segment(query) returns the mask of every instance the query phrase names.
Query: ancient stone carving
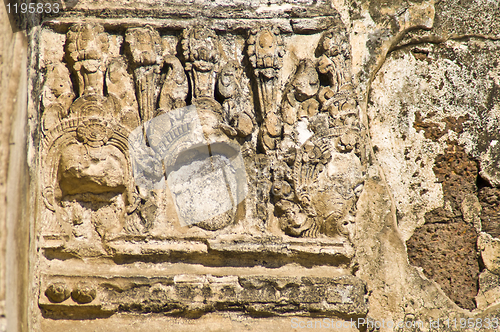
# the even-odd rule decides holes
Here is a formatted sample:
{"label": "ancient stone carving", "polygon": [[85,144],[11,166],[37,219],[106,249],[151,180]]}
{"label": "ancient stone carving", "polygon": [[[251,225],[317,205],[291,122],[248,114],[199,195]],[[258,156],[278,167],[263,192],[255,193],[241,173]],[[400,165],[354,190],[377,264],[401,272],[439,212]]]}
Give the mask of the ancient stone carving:
{"label": "ancient stone carving", "polygon": [[219,102],[215,100],[215,87],[217,75],[219,70],[220,48],[217,36],[214,31],[206,26],[198,25],[185,29],[182,34],[181,41],[185,66],[190,82],[192,98],[192,104],[196,106],[200,119],[204,134],[209,140],[213,139],[217,141],[227,136],[223,134],[221,124],[224,123],[222,107]]}
{"label": "ancient stone carving", "polygon": [[49,285],[46,290],[45,294],[50,301],[54,303],[59,303],[64,301],[70,297],[71,292],[67,286],[66,283],[62,282],[57,282]]}
{"label": "ancient stone carving", "polygon": [[126,31],[125,41],[127,46],[127,50],[132,64],[134,68],[134,75],[137,99],[139,104],[140,116],[142,121],[147,121],[153,118],[155,114],[156,104],[156,98],[158,95],[157,88],[159,81],[163,58],[162,41],[158,32],[149,26],[142,28],[131,28]]}
{"label": "ancient stone carving", "polygon": [[[197,226],[208,231],[221,230],[237,220],[238,206],[246,192],[245,163],[251,163],[251,181],[255,181],[252,215],[265,228],[274,218],[268,213],[274,209],[283,233],[296,237],[347,236],[355,213],[356,197],[362,187],[362,163],[359,157],[360,146],[358,113],[348,67],[350,56],[346,37],[340,29],[332,28],[323,34],[317,49],[319,57],[299,60],[282,93],[279,93],[284,49],[283,37],[279,29],[270,25],[258,25],[250,30],[247,40],[247,53],[257,88],[257,108],[250,98],[250,87],[243,86],[245,72],[239,60],[224,53],[216,33],[208,26],[197,25],[184,29],[178,41],[183,52],[182,61],[172,54],[176,48],[173,38],[165,39],[151,26],[128,28],[124,33],[123,49],[125,54],[108,59],[107,51],[109,39],[101,25],[79,24],[70,28],[66,47],[68,61],[78,79],[80,97],[73,102],[70,80],[62,78],[59,88],[50,90],[56,75],[67,75],[64,65],[56,64],[48,69],[46,89],[47,109],[58,109],[46,113],[47,141],[47,162],[52,165],[47,175],[45,194],[47,206],[55,212],[59,225],[68,225],[73,238],[96,239],[124,232],[135,233],[148,232],[154,225],[153,221],[161,203],[151,191],[169,187],[180,224]],[[222,200],[212,204],[211,213],[199,209],[205,205],[191,202],[189,197],[204,201],[216,196]],[[194,188],[211,182],[211,189],[192,196]],[[327,86],[321,84],[320,75],[326,75],[329,81]],[[238,153],[244,144],[247,162]],[[189,95],[195,108],[185,107]],[[257,137],[252,138],[256,124],[259,131]],[[139,214],[130,213],[138,207]]]}
{"label": "ancient stone carving", "polygon": [[115,97],[120,102],[121,110],[121,123],[129,128],[133,128],[139,123],[138,108],[137,102],[134,91],[134,86],[132,78],[128,71],[128,65],[126,61],[123,57],[110,59],[105,81],[108,94]]}
{"label": "ancient stone carving", "polygon": [[279,200],[276,206],[278,215],[282,218],[281,225],[287,234],[294,236],[305,236],[316,237],[320,233],[330,236],[343,235],[350,236],[355,213],[355,204],[362,189],[363,179],[361,163],[354,154],[344,154],[337,152],[330,142],[335,134],[326,137],[316,136],[311,137],[297,152],[293,166],[292,185],[284,181],[279,181],[273,185],[273,195]]}
{"label": "ancient stone carving", "polygon": [[272,184],[271,177],[272,179],[271,160],[266,154],[257,154],[254,158],[251,169],[253,184],[255,191],[256,198],[254,216],[263,222],[269,219],[268,207],[270,200],[270,193]]}
{"label": "ancient stone carving", "polygon": [[242,68],[234,61],[230,61],[222,68],[218,78],[218,93],[224,98],[223,107],[224,114],[223,115],[224,121],[221,125],[225,133],[230,136],[235,136],[246,137],[252,133],[254,125],[254,120],[253,111],[249,103],[248,96],[244,95],[240,85],[240,81],[242,76]]}
{"label": "ancient stone carving", "polygon": [[282,66],[282,59],[284,54],[283,41],[278,28],[269,26],[263,26],[251,30],[247,41],[248,47],[247,51],[249,59],[254,69],[254,74],[257,81],[259,103],[262,122],[259,135],[262,147],[264,151],[275,150],[277,138],[281,135],[282,124],[278,112],[278,91],[279,71]]}
{"label": "ancient stone carving", "polygon": [[[149,26],[116,28],[107,32],[98,24],[71,25],[66,44],[68,62],[80,93],[74,93],[69,72],[63,63],[55,63],[47,68],[44,100],[42,161],[43,169],[42,194],[45,202],[43,238],[47,256],[64,257],[70,254],[86,257],[105,257],[117,262],[130,260],[151,264],[152,259],[172,263],[181,257],[185,264],[214,264],[216,268],[237,264],[242,267],[259,265],[276,267],[294,264],[305,266],[325,265],[346,272],[335,278],[300,277],[292,280],[275,276],[253,277],[231,276],[229,281],[220,281],[207,274],[166,277],[157,282],[137,283],[133,292],[126,284],[135,277],[119,277],[124,288],[116,292],[115,280],[103,283],[101,277],[109,278],[110,272],[98,273],[84,282],[78,276],[70,278],[48,271],[41,282],[40,306],[47,317],[58,318],[80,316],[98,318],[138,310],[143,313],[188,314],[231,309],[250,314],[276,315],[315,312],[347,318],[366,315],[365,287],[349,270],[355,252],[349,240],[353,235],[357,199],[363,188],[365,161],[361,160],[362,142],[357,108],[349,75],[347,40],[340,38],[336,29],[325,33],[318,47],[313,40],[302,55],[285,54],[285,40],[294,36],[290,31],[260,22],[225,34],[208,24],[159,29]],[[161,305],[161,309],[151,309],[149,298]],[[89,45],[90,53],[86,54],[80,45]],[[337,55],[335,47],[347,50]]]}
{"label": "ancient stone carving", "polygon": [[192,93],[194,99],[206,97],[209,98],[214,98],[215,88],[215,78],[218,71],[218,62],[220,57],[219,52],[219,47],[217,37],[214,31],[204,26],[198,25],[184,30],[182,38],[182,47],[185,64],[193,89]]}
{"label": "ancient stone carving", "polygon": [[321,72],[328,75],[330,82],[330,88],[336,92],[341,91],[345,84],[351,84],[351,77],[349,69],[350,61],[350,46],[344,31],[336,27],[332,27],[328,31],[324,32],[318,48],[323,53],[320,59]]}
{"label": "ancient stone carving", "polygon": [[42,122],[42,129],[45,130],[55,126],[59,121],[67,116],[69,108],[75,97],[69,75],[69,72],[65,65],[61,63],[55,63],[47,65],[47,73],[42,98],[43,109],[44,107]]}
{"label": "ancient stone carving", "polygon": [[[78,78],[82,95],[71,104],[67,116],[61,117],[48,129],[45,139],[43,163],[47,166],[44,178],[44,196],[47,207],[55,213],[56,223],[48,233],[61,234],[69,240],[68,246],[78,248],[91,255],[105,252],[96,240],[119,233],[136,205],[135,191],[131,175],[127,150],[127,137],[130,126],[138,126],[138,115],[133,108],[124,108],[115,94],[103,95],[105,63],[101,58],[106,59],[105,44],[107,37],[99,25],[74,25],[68,33],[67,52]],[[112,83],[114,73],[110,73],[108,82]],[[120,69],[115,69],[120,75]]]}
{"label": "ancient stone carving", "polygon": [[[471,179],[454,182],[468,190],[450,196],[448,182],[434,181],[433,165],[457,155],[449,139],[467,143],[467,153],[481,158],[481,175],[494,187],[498,135],[481,135],[482,126],[494,133],[498,122],[498,71],[490,67],[498,53],[496,30],[481,23],[462,28],[446,18],[453,5],[434,6],[433,1],[351,5],[344,1],[311,0],[235,1],[176,1],[122,1],[110,7],[104,1],[84,1],[61,12],[44,15],[35,28],[28,31],[29,58],[28,84],[21,84],[25,70],[6,72],[19,96],[28,91],[28,108],[3,122],[19,133],[11,143],[5,134],[4,143],[19,146],[26,133],[28,148],[7,149],[8,174],[25,174],[26,163],[30,181],[7,181],[8,208],[28,194],[27,218],[17,218],[17,208],[6,213],[7,231],[14,230],[19,245],[29,242],[29,270],[19,260],[19,271],[30,270],[34,278],[19,278],[19,288],[32,289],[39,306],[29,303],[27,330],[49,331],[126,329],[131,320],[152,331],[162,324],[170,330],[208,330],[223,320],[234,330],[286,330],[291,319],[348,323],[351,318],[416,322],[445,317],[484,319],[500,307],[500,241],[494,219],[499,191],[481,182],[473,156],[461,170]],[[430,219],[449,218],[446,233],[460,227],[468,229],[467,243],[474,255],[462,254],[472,267],[464,279],[469,287],[466,301],[446,289],[449,278],[439,287],[412,267],[410,242],[416,228],[444,196],[445,206],[434,211]],[[26,299],[21,295],[18,305],[6,308],[13,318]],[[401,221],[400,212],[416,212],[421,217]],[[2,320],[2,300],[16,297],[9,288],[0,302],[0,331]],[[439,35],[454,36],[435,46],[428,37],[439,40]],[[481,70],[468,70],[470,59],[480,63]],[[479,294],[472,302],[480,263]],[[7,235],[7,258],[16,254]],[[477,191],[496,190],[479,200]],[[454,151],[438,156],[448,144]],[[476,84],[484,93],[469,93]],[[412,88],[424,91],[419,101]],[[395,108],[395,116],[387,118],[387,110]],[[482,154],[481,149],[489,144],[490,154]],[[443,19],[433,28],[434,16]],[[20,229],[10,227],[21,219]],[[351,330],[371,330],[366,325]],[[472,311],[459,311],[456,304]],[[397,75],[402,65],[406,75]],[[435,172],[438,179],[448,174]]]}
{"label": "ancient stone carving", "polygon": [[282,117],[284,126],[283,129],[283,140],[281,145],[282,149],[286,149],[296,144],[298,139],[303,143],[303,139],[299,137],[299,133],[296,131],[297,121],[305,122],[298,125],[302,126],[319,111],[319,104],[317,100],[317,96],[320,86],[319,77],[315,67],[311,60],[302,60],[297,68],[296,72],[291,82],[285,92],[281,109]]}
{"label": "ancient stone carving", "polygon": [[[69,238],[71,244],[79,243],[83,246],[89,246],[87,250],[99,252],[101,248],[95,245],[94,241],[120,231],[129,213],[134,210],[135,192],[131,180],[129,163],[126,148],[126,130],[109,118],[102,120],[95,117],[81,117],[77,119],[70,117],[49,133],[46,149],[47,155],[44,160],[52,169],[47,172],[44,195],[47,207],[55,212],[58,224],[62,227],[63,234]],[[96,107],[101,106],[100,111],[107,110],[99,104],[91,106]]]}
{"label": "ancient stone carving", "polygon": [[159,103],[159,108],[156,113],[158,114],[186,106],[186,100],[188,93],[188,81],[184,71],[184,69],[179,59],[174,56],[167,56],[163,62],[170,68],[164,80],[161,91]]}
{"label": "ancient stone carving", "polygon": [[[183,314],[210,311],[223,311],[230,307],[232,311],[238,311],[258,315],[284,315],[312,311],[322,314],[337,314],[346,319],[366,315],[368,308],[368,304],[364,295],[365,286],[362,281],[352,276],[344,276],[333,278],[316,277],[246,276],[232,276],[219,277],[208,275],[174,275],[176,276],[159,277],[142,279],[136,278],[115,278],[111,281],[98,285],[98,291],[95,287],[76,285],[72,295],[74,310],[84,310],[91,305],[94,309],[87,317],[94,318],[115,313],[146,313]],[[62,304],[53,303],[43,298],[41,304],[50,318],[63,318],[66,313]],[[77,292],[79,294],[76,299],[73,294]]]}
{"label": "ancient stone carving", "polygon": [[84,304],[92,302],[96,297],[96,291],[95,287],[88,283],[82,282],[80,282],[71,293],[71,296],[74,301],[80,304]]}
{"label": "ancient stone carving", "polygon": [[[272,191],[276,202],[275,210],[280,219],[281,227],[288,235],[295,236],[315,237],[322,233],[331,236],[352,236],[353,224],[355,217],[355,205],[363,186],[363,167],[359,155],[360,144],[358,110],[352,95],[352,86],[345,59],[350,51],[336,30],[325,32],[318,47],[325,53],[318,59],[318,69],[311,60],[302,60],[284,93],[281,111],[284,127],[281,145],[282,162],[275,173],[275,180]],[[328,75],[331,85],[321,87],[318,72]],[[318,99],[323,103],[320,110]]]}
{"label": "ancient stone carving", "polygon": [[331,28],[323,34],[318,50],[323,53],[319,60],[319,71],[328,76],[330,82],[330,86],[321,89],[319,96],[323,110],[328,110],[334,118],[338,113],[345,113],[354,110],[356,106],[356,102],[352,97],[352,85],[350,73],[350,47],[344,32],[337,28]]}
{"label": "ancient stone carving", "polygon": [[90,23],[72,25],[67,35],[66,51],[68,64],[69,62],[77,76],[78,90],[78,95],[81,96],[88,94],[103,94],[104,74],[107,63],[108,37],[102,26]]}
{"label": "ancient stone carving", "polygon": [[[246,179],[243,161],[239,153],[239,146],[228,141],[217,141],[209,143],[206,138],[204,128],[201,123],[196,107],[192,106],[187,108],[173,110],[166,114],[157,117],[132,132],[129,138],[129,144],[131,152],[134,170],[134,176],[138,185],[145,188],[151,189],[165,186],[165,177],[173,197],[179,220],[182,225],[195,224],[199,227],[210,230],[215,230],[226,226],[234,220],[237,206],[246,196]],[[143,137],[143,127],[147,135]],[[149,143],[148,147],[145,143],[145,137]],[[151,174],[152,170],[156,170],[157,174]],[[159,166],[163,164],[165,172]],[[212,196],[219,199],[211,200]]]}

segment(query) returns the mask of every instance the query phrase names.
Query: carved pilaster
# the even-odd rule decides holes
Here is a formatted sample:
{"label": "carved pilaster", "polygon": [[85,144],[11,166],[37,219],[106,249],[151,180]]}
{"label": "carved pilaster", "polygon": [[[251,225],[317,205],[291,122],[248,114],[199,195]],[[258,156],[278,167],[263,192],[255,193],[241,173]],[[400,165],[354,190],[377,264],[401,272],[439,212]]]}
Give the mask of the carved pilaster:
{"label": "carved pilaster", "polygon": [[158,94],[158,87],[160,75],[160,71],[162,66],[162,41],[158,32],[149,26],[142,28],[131,28],[126,31],[125,38],[127,52],[134,69],[134,75],[137,99],[139,104],[140,117],[143,122],[153,118],[156,110],[156,101]]}
{"label": "carved pilaster", "polygon": [[182,36],[182,47],[186,68],[191,82],[193,99],[201,98],[205,97],[214,99],[216,76],[218,69],[218,65],[220,57],[219,50],[218,39],[214,31],[204,26],[198,25],[184,30]]}
{"label": "carved pilaster", "polygon": [[258,95],[263,122],[260,131],[260,136],[262,147],[265,151],[276,149],[276,138],[280,136],[281,132],[282,126],[278,112],[278,94],[279,70],[282,68],[284,52],[283,43],[278,27],[263,26],[262,27],[251,30],[247,40],[248,48],[247,50],[249,59],[254,69],[254,74],[257,81],[258,89]]}

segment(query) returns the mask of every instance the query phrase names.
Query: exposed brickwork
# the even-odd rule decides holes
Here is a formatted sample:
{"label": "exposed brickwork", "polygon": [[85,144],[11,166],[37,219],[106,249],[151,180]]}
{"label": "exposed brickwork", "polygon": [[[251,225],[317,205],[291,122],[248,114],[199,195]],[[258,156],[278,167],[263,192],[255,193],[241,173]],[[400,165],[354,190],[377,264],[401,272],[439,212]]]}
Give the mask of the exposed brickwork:
{"label": "exposed brickwork", "polygon": [[447,296],[461,307],[472,311],[476,306],[473,298],[477,295],[479,267],[476,246],[477,234],[474,227],[463,222],[426,224],[415,232],[411,239],[407,242],[409,258],[412,265],[422,267],[425,275],[439,284]]}
{"label": "exposed brickwork", "polygon": [[[425,214],[426,224],[417,230],[407,242],[408,253],[411,264],[421,267],[427,277],[436,281],[447,295],[460,307],[471,310],[477,307],[474,300],[478,289],[478,277],[480,270],[476,245],[478,235],[473,225],[467,224],[462,218],[461,205],[464,197],[469,194],[477,194],[477,186],[478,166],[476,161],[469,157],[463,148],[454,142],[449,142],[448,147],[444,153],[436,158],[434,172],[438,180],[442,185],[445,205]],[[442,130],[435,124],[422,122],[418,116],[416,123],[416,128],[425,130],[425,137],[432,139],[437,139],[443,136],[448,129],[460,132],[464,119],[453,120],[445,119],[447,123],[446,129]]]}

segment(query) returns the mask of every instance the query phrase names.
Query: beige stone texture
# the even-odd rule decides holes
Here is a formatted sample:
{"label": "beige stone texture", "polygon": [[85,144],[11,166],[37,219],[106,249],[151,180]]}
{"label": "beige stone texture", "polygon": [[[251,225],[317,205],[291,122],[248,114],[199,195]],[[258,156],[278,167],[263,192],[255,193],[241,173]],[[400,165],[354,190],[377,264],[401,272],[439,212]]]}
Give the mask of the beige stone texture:
{"label": "beige stone texture", "polygon": [[492,237],[486,233],[482,233],[478,239],[478,249],[480,250],[482,259],[487,269],[491,272],[495,274],[500,274],[500,240]]}
{"label": "beige stone texture", "polygon": [[[0,9],[0,331],[328,331],[489,331],[500,325],[499,127],[500,83],[500,12],[496,1],[420,1],[322,0],[110,1],[70,0],[57,3],[59,11],[37,15],[8,15],[6,5]],[[423,323],[414,328],[351,326],[352,321]],[[443,320],[474,321],[474,326],[451,329],[443,325]]]}
{"label": "beige stone texture", "polygon": [[28,298],[28,294],[23,291],[29,288],[28,276],[29,220],[29,211],[25,210],[24,202],[29,199],[28,189],[29,182],[27,164],[27,153],[28,149],[26,125],[27,121],[28,59],[27,37],[24,31],[12,27],[12,18],[6,13],[6,8],[2,6],[0,10],[0,93],[0,120],[1,124],[0,135],[0,208],[1,212],[0,217],[0,331],[27,331],[30,302]]}

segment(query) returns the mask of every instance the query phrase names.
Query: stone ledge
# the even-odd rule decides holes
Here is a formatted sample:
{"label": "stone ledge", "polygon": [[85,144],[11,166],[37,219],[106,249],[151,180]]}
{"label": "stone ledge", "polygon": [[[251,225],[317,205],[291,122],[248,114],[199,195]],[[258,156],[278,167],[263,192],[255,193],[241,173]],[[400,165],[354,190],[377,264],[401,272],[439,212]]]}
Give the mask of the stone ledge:
{"label": "stone ledge", "polygon": [[[197,263],[209,266],[222,266],[227,263],[231,266],[248,266],[261,265],[260,261],[262,260],[271,267],[280,266],[294,261],[303,266],[317,265],[342,266],[347,267],[354,255],[354,250],[348,242],[340,239],[320,238],[295,238],[235,236],[220,236],[216,239],[166,239],[128,236],[122,238],[118,238],[107,243],[108,253],[101,256],[111,258],[118,264],[124,264],[138,261],[157,262],[175,262],[179,261]],[[44,253],[47,258],[63,260],[73,256],[78,258],[78,252],[66,247],[64,239],[50,239],[39,246],[45,249]]]}
{"label": "stone ledge", "polygon": [[[221,20],[218,18],[206,18],[202,19],[199,17],[189,18],[181,20],[173,18],[139,18],[128,18],[112,17],[108,18],[94,17],[91,22],[100,23],[108,29],[124,29],[136,27],[142,27],[146,24],[151,26],[156,29],[167,29],[180,31],[201,22],[208,25],[216,31],[239,32],[252,29],[270,21],[268,19],[250,17],[246,18],[230,17]],[[342,24],[338,17],[329,15],[320,17],[290,18],[277,17],[273,18],[272,23],[279,28],[282,33],[293,33],[302,34],[317,33],[323,31],[332,26]],[[57,30],[67,30],[72,24],[81,23],[82,19],[71,16],[47,19],[43,24]]]}
{"label": "stone ledge", "polygon": [[[252,316],[269,316],[310,315],[324,317],[338,317],[346,319],[366,316],[368,309],[365,285],[363,281],[351,275],[336,277],[288,277],[266,276],[243,276],[181,275],[166,277],[138,278],[76,277],[44,275],[41,280],[41,290],[46,293],[40,294],[39,305],[45,317],[55,319],[87,319],[108,317],[116,313],[162,313],[173,316],[199,317],[208,312],[229,311],[240,311]],[[47,289],[59,289],[55,294]],[[82,299],[81,294],[91,294]]]}
{"label": "stone ledge", "polygon": [[118,17],[129,17],[166,18],[173,17],[177,19],[212,17],[220,19],[229,18],[247,18],[251,17],[260,18],[293,17],[315,17],[336,14],[337,12],[330,5],[327,1],[301,1],[300,3],[287,1],[274,1],[270,6],[266,0],[265,4],[254,1],[215,1],[192,3],[169,1],[165,1],[160,4],[156,1],[137,1],[132,7],[129,1],[79,1],[75,6],[66,6],[58,12],[51,12],[50,16],[54,17],[85,16],[91,16],[111,18]]}

